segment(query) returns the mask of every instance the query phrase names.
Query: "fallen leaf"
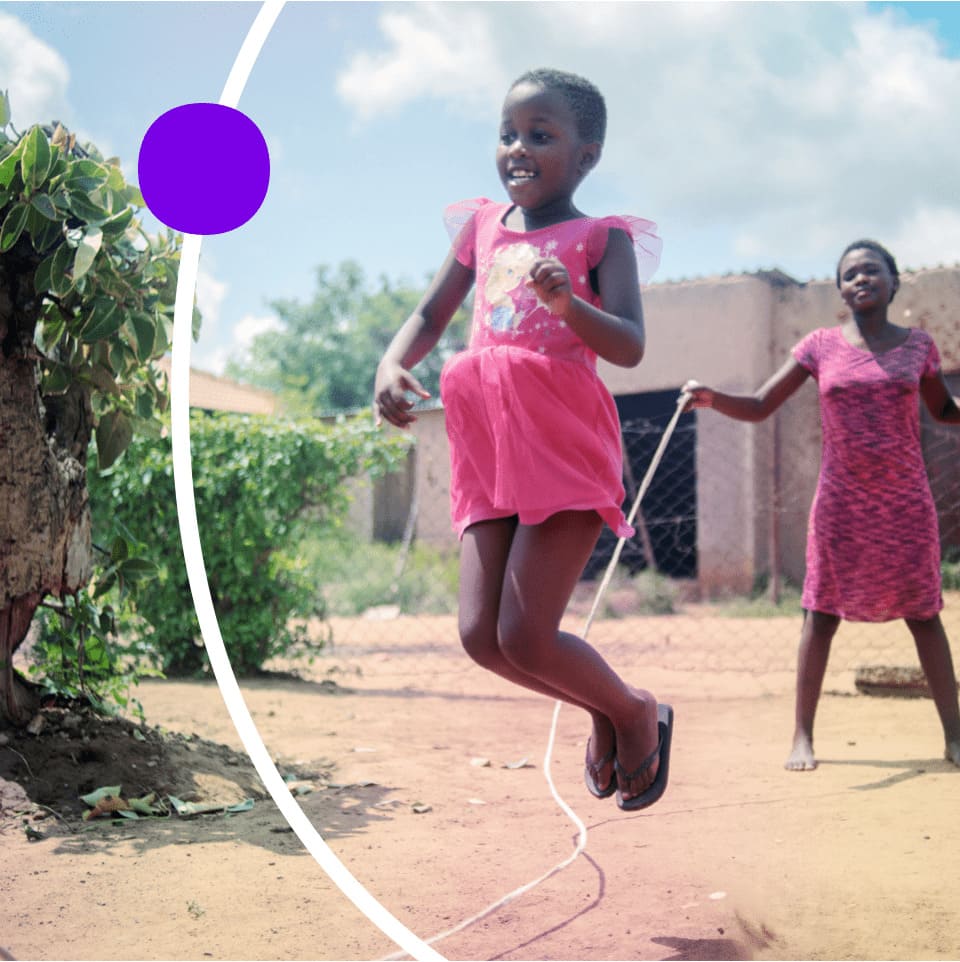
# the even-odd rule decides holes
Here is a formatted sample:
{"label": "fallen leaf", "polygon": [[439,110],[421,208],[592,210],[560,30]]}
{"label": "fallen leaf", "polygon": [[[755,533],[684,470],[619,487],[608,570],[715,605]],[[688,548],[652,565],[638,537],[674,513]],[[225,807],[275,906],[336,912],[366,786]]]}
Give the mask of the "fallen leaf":
{"label": "fallen leaf", "polygon": [[131,810],[139,814],[146,815],[164,814],[164,810],[161,806],[155,805],[157,797],[154,791],[142,797],[129,800],[129,805]]}
{"label": "fallen leaf", "polygon": [[417,814],[421,814],[428,813],[432,811],[432,806],[427,804],[418,802],[412,805],[412,811]]}
{"label": "fallen leaf", "polygon": [[475,757],[470,760],[470,764],[475,767],[491,767],[491,763],[489,759],[482,757]]}
{"label": "fallen leaf", "polygon": [[89,820],[104,814],[124,813],[129,810],[128,803],[120,797],[104,796],[89,810],[83,814],[83,820]]}
{"label": "fallen leaf", "polygon": [[118,798],[121,794],[122,786],[119,785],[115,786],[102,787],[86,795],[80,796],[81,800],[90,807],[96,806],[101,800],[109,798]]}

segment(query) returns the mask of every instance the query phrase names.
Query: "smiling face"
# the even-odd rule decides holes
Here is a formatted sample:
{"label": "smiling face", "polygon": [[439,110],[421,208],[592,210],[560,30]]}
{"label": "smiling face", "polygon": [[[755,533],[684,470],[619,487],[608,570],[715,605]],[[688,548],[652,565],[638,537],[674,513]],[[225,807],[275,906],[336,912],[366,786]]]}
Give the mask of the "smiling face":
{"label": "smiling face", "polygon": [[853,248],[842,257],[838,271],[839,286],[841,297],[855,315],[859,315],[874,309],[885,310],[899,287],[899,281],[881,254],[868,248]]}
{"label": "smiling face", "polygon": [[600,157],[599,143],[584,143],[578,132],[576,117],[562,93],[533,83],[521,82],[509,91],[504,103],[496,158],[499,175],[512,202],[526,210],[543,214],[568,214],[572,209],[572,195],[582,179]]}

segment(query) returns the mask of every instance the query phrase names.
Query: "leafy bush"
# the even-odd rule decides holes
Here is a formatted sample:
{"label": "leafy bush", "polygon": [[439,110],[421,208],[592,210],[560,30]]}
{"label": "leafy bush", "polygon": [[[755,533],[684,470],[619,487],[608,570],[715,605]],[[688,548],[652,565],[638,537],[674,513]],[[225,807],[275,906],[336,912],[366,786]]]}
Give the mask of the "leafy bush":
{"label": "leafy bush", "polygon": [[130,689],[143,677],[163,675],[150,665],[148,654],[142,647],[121,638],[120,624],[131,617],[135,595],[156,575],[155,566],[131,554],[132,544],[118,535],[98,567],[97,572],[87,587],[56,602],[43,601],[37,620],[39,632],[30,652],[29,674],[36,678],[42,691],[59,699],[84,700],[101,713],[112,713],[116,708],[132,710],[143,720],[143,710],[138,700],[130,696]]}
{"label": "leafy bush", "polygon": [[[345,480],[364,471],[376,475],[396,465],[408,439],[380,434],[366,418],[326,425],[312,420],[286,424],[260,416],[191,414],[191,447],[199,532],[209,585],[220,628],[234,668],[240,675],[257,672],[270,657],[308,654],[312,648],[301,620],[323,615],[323,600],[314,577],[298,552],[299,541],[312,524],[335,526],[347,503]],[[90,481],[96,530],[107,532],[120,523],[148,546],[145,555],[157,565],[157,579],[136,603],[145,642],[165,674],[197,674],[207,668],[181,550],[169,443],[162,439],[135,439],[125,457],[110,471]]]}
{"label": "leafy bush", "polygon": [[960,559],[949,560],[945,559],[941,562],[942,586],[944,590],[960,590]]}

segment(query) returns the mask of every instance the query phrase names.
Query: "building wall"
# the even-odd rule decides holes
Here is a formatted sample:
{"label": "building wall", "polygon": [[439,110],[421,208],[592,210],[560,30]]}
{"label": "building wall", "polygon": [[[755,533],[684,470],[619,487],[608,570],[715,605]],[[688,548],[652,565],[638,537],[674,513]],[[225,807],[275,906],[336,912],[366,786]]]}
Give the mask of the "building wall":
{"label": "building wall", "polygon": [[[771,571],[773,557],[779,557],[778,569],[797,584],[803,579],[807,515],[819,468],[820,432],[816,385],[810,380],[769,420],[757,426],[733,421],[711,411],[697,411],[698,571],[703,595],[749,590],[758,576]],[[653,285],[643,292],[647,345],[646,356],[638,367],[624,370],[600,361],[600,374],[614,395],[677,389],[691,377],[726,391],[752,392],[788,359],[791,347],[814,328],[834,325],[847,318],[833,278],[801,284],[774,272]],[[947,374],[960,373],[960,267],[905,273],[890,313],[893,322],[927,329],[937,342]],[[412,430],[417,440],[416,471],[419,499],[416,534],[419,541],[453,550],[457,544],[449,523],[449,466],[442,408],[422,412]]]}

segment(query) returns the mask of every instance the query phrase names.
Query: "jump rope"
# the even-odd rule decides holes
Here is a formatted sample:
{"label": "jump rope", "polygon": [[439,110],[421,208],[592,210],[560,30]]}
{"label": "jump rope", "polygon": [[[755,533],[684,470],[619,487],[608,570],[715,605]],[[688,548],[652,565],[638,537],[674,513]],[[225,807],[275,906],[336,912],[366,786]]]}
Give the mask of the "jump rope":
{"label": "jump rope", "polygon": [[[428,945],[441,941],[465,929],[534,888],[572,864],[586,850],[587,830],[585,824],[560,795],[556,788],[551,771],[551,764],[560,710],[564,702],[556,700],[543,761],[544,775],[551,793],[558,806],[577,828],[577,844],[569,856],[538,877],[513,890],[473,915],[454,926],[425,940]],[[675,409],[666,427],[642,480],[627,518],[627,523],[632,525],[644,497],[657,470],[680,417],[691,395],[684,390],[678,397]],[[593,603],[580,634],[586,640],[600,603],[616,569],[626,538],[620,537],[595,595]],[[384,962],[408,958],[408,953],[400,952],[385,958]]]}

